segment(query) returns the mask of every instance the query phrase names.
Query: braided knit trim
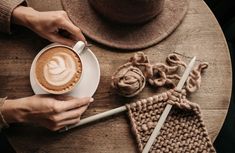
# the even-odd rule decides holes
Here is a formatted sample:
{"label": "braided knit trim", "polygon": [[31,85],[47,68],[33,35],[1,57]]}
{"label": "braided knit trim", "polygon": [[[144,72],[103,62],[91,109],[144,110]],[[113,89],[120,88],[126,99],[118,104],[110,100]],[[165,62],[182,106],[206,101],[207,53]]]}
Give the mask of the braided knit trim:
{"label": "braided knit trim", "polygon": [[173,108],[171,112],[168,116],[161,130],[159,135],[151,148],[150,152],[159,152],[164,153],[173,152],[180,153],[191,152],[195,153],[200,152],[211,153],[215,152],[204,123],[202,117],[200,110],[199,105],[191,102],[186,99],[186,90],[177,91],[172,89],[163,93],[154,96],[149,98],[140,100],[134,103],[127,104],[128,113],[132,127],[132,131],[136,139],[140,153],[142,151],[159,119],[163,111],[167,104],[173,105]]}

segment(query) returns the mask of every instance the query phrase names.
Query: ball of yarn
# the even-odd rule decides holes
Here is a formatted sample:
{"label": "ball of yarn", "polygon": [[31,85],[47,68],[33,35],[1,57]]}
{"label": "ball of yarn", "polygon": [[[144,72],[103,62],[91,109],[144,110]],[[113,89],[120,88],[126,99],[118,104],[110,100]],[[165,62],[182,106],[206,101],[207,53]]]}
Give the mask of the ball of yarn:
{"label": "ball of yarn", "polygon": [[145,78],[141,70],[135,67],[130,64],[126,64],[126,65],[121,66],[117,71],[112,77],[112,87],[121,95],[127,97],[132,97],[136,95],[143,90],[143,89],[145,85]]}

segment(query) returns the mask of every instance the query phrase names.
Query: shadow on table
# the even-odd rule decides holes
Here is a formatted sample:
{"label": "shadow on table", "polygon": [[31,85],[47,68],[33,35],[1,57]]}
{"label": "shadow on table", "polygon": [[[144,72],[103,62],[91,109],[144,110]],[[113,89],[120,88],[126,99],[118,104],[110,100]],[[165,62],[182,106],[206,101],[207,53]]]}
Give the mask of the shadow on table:
{"label": "shadow on table", "polygon": [[[213,12],[217,19],[220,24],[226,38],[230,52],[232,64],[233,72],[233,82],[235,81],[235,29],[235,10],[234,12],[235,7],[234,0],[222,0],[224,1],[218,0],[204,0]],[[230,104],[227,116],[226,117],[224,124],[215,142],[214,141],[214,145],[217,151],[217,153],[235,153],[235,145],[234,147],[235,141],[235,88],[234,83],[233,86]]]}
{"label": "shadow on table", "polygon": [[0,133],[0,153],[15,153],[14,149],[13,149],[7,140],[4,134],[2,133]]}
{"label": "shadow on table", "polygon": [[[227,116],[222,129],[221,129],[220,133],[217,138],[214,144],[218,153],[234,153],[235,151],[235,145],[234,147],[235,141],[235,88],[234,83],[233,85],[232,94],[229,108]],[[229,47],[232,60],[233,74],[233,82],[235,81],[235,70],[234,72],[235,64],[235,39],[233,39],[233,44],[227,36],[228,45]],[[235,19],[234,17],[233,29],[235,30]],[[231,31],[227,29],[229,33],[230,35],[231,33]],[[226,36],[226,32],[225,30],[225,34]],[[233,38],[235,36],[234,34]]]}

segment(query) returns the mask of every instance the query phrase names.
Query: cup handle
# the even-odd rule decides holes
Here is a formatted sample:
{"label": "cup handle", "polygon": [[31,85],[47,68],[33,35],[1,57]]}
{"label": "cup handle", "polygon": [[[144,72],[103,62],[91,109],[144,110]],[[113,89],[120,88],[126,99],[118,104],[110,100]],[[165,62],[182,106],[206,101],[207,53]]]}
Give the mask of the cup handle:
{"label": "cup handle", "polygon": [[79,54],[82,54],[80,53],[84,50],[85,46],[85,43],[83,41],[79,41],[74,45],[73,49]]}

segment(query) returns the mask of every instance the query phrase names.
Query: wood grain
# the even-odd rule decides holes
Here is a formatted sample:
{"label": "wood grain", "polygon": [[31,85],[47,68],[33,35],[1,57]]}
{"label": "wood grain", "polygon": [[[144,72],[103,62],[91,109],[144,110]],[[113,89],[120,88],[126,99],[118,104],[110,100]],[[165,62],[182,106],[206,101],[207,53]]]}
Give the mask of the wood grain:
{"label": "wood grain", "polygon": [[[151,62],[163,62],[169,53],[176,52],[184,61],[189,62],[193,56],[197,56],[197,60],[196,65],[200,61],[205,61],[209,62],[209,67],[202,77],[202,85],[200,89],[188,97],[191,101],[199,104],[202,110],[203,118],[211,138],[214,141],[217,135],[220,130],[226,115],[230,99],[232,83],[232,74],[230,56],[224,36],[218,23],[210,10],[202,0],[189,0],[189,10],[183,22],[172,35],[157,45],[147,49],[143,50],[150,58]],[[24,153],[45,153],[76,153],[80,152],[87,153],[93,152],[100,153],[108,153],[112,152],[117,153],[124,153],[137,152],[135,140],[131,133],[129,121],[124,112],[122,115],[115,116],[102,121],[83,126],[63,134],[53,133],[38,127],[27,125],[17,125],[13,126],[6,131],[8,139],[17,152]],[[29,72],[31,63],[38,51],[49,43],[28,30],[21,29],[11,36],[0,34],[0,86],[0,97],[7,95],[10,98],[16,98],[33,95],[29,80]],[[94,97],[95,101],[86,112],[84,117],[108,110],[122,105],[128,102],[133,102],[140,98],[145,98],[160,92],[161,90],[147,86],[141,94],[134,98],[123,98],[116,95],[110,87],[111,76],[117,67],[126,62],[128,57],[132,56],[134,52],[125,52],[104,47],[91,41],[94,44],[91,48],[99,60],[101,67],[101,80],[97,91]],[[55,10],[61,8],[59,0],[55,1],[40,0],[42,1],[32,0],[29,3],[38,10]]]}

